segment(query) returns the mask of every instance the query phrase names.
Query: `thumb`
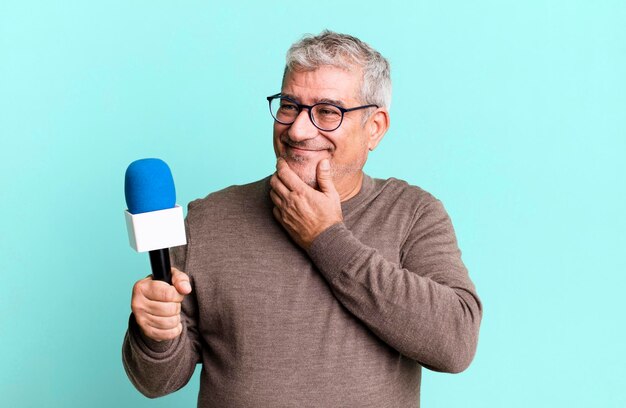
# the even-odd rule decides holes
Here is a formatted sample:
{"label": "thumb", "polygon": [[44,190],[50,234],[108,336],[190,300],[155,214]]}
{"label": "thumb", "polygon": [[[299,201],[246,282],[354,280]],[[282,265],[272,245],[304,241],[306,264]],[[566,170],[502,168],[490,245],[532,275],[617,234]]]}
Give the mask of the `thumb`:
{"label": "thumb", "polygon": [[192,290],[190,282],[189,276],[183,272],[175,268],[172,268],[172,285],[176,288],[177,292],[183,295],[189,294]]}
{"label": "thumb", "polygon": [[320,189],[323,193],[332,193],[336,192],[331,173],[330,168],[330,163],[328,159],[323,159],[318,163],[317,170],[317,179],[318,185]]}

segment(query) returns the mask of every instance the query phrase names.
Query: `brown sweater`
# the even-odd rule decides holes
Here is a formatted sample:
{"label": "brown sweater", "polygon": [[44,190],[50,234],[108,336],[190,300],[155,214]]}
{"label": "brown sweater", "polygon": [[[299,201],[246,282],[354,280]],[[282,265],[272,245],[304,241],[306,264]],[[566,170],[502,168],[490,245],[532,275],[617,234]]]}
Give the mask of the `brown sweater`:
{"label": "brown sweater", "polygon": [[344,222],[328,229],[315,240],[308,253],[298,247],[272,215],[268,178],[251,184],[231,187],[189,204],[187,223],[188,245],[171,251],[174,265],[191,275],[193,291],[183,302],[184,332],[175,340],[157,343],[143,336],[132,316],[123,347],[123,362],[132,383],[143,393],[152,398],[170,393],[185,385],[199,362],[202,368],[198,407],[419,407],[421,365],[437,371],[458,372],[467,368],[475,353],[482,310],[475,289],[462,262],[451,222],[441,203],[425,191],[397,179],[379,180],[365,176],[361,192],[342,204]]}

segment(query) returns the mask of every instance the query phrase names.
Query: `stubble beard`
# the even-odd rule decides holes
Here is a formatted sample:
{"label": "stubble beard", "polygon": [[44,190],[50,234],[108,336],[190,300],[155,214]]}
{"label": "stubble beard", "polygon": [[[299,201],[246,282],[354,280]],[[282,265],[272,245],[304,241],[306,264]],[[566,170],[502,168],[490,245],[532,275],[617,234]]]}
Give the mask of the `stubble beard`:
{"label": "stubble beard", "polygon": [[297,155],[289,155],[285,153],[280,156],[289,164],[289,165],[292,170],[298,175],[301,180],[311,187],[317,189],[318,187],[316,174],[317,162],[314,163],[308,159]]}
{"label": "stubble beard", "polygon": [[[311,187],[319,190],[317,180],[317,170],[318,162],[313,162],[309,159],[301,156],[284,154],[280,155],[289,165],[292,170],[299,176],[301,180]],[[330,158],[331,169],[330,169],[332,178],[335,183],[343,179],[352,177],[361,172],[367,158],[363,158],[360,162],[349,164],[335,164]]]}

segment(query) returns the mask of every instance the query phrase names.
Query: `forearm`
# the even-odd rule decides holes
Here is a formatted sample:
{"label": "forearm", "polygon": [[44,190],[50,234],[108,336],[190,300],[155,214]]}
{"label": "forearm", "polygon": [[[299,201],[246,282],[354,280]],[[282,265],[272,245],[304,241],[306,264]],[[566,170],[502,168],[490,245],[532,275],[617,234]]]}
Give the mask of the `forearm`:
{"label": "forearm", "polygon": [[122,350],[123,364],[129,379],[138,390],[147,397],[154,398],[169,394],[183,387],[191,378],[198,360],[198,355],[190,335],[187,323],[183,321],[183,330],[180,336],[173,340],[157,342],[148,338],[142,334],[132,314],[129,320],[129,327],[125,337]]}
{"label": "forearm", "polygon": [[[450,372],[460,372],[469,365],[475,353],[481,316],[481,306],[465,270],[458,270],[461,266],[453,262],[437,262],[435,267],[421,268],[415,266],[414,270],[403,268],[385,259],[378,251],[363,244],[342,224],[337,224],[326,231],[314,242],[309,254],[329,283],[337,299],[380,338],[401,353],[434,370]],[[449,255],[442,254],[444,259]]]}

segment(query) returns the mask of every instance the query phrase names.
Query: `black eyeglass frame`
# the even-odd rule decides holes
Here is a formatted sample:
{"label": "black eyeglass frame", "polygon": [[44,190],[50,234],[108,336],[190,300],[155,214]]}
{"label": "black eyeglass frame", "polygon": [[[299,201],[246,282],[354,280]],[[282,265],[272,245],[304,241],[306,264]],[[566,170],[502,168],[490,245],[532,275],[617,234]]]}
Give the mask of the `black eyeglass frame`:
{"label": "black eyeglass frame", "polygon": [[[309,118],[314,126],[320,130],[330,132],[338,129],[341,125],[343,121],[345,113],[349,112],[373,107],[375,108],[379,108],[379,106],[374,104],[369,104],[347,109],[328,102],[321,102],[311,105],[301,104],[290,98],[282,95],[280,92],[276,94],[265,98],[268,100],[270,113],[274,120],[279,123],[286,125],[290,125],[293,124],[303,109],[307,109]],[[332,129],[326,129],[322,128],[316,124],[311,110],[317,105],[329,105],[335,107],[342,113],[341,118],[337,126]],[[293,121],[289,122],[284,122],[277,119],[272,111],[271,106],[273,100],[278,98],[283,99],[293,103],[298,108],[298,112]]]}

